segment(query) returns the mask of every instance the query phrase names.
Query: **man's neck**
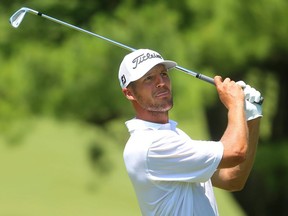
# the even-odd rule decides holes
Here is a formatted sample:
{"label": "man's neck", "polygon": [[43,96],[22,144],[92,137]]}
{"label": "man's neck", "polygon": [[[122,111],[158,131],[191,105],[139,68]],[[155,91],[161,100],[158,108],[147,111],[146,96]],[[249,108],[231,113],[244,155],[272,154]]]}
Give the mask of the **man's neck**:
{"label": "man's neck", "polygon": [[156,123],[164,124],[169,122],[169,118],[168,111],[166,112],[161,112],[149,111],[145,113],[137,113],[136,116],[137,119],[141,119],[142,120],[151,122]]}

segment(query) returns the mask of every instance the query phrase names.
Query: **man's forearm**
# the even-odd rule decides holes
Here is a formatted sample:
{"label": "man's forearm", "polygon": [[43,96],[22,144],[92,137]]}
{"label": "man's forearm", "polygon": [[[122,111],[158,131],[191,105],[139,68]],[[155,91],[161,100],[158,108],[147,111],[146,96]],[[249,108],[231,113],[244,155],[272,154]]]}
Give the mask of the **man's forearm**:
{"label": "man's forearm", "polygon": [[219,187],[219,188],[231,191],[238,191],[242,189],[243,189],[251,171],[253,166],[256,154],[259,135],[260,119],[262,118],[258,118],[247,122],[248,126],[249,135],[248,140],[248,147],[245,161],[240,164],[236,166],[231,168],[219,169],[216,171],[212,178],[212,182],[214,186]]}
{"label": "man's forearm", "polygon": [[239,177],[238,177],[240,181],[243,181],[243,187],[246,182],[252,169],[254,162],[256,154],[258,144],[259,134],[259,130],[261,118],[257,118],[247,122],[249,134],[249,142],[247,151],[246,160],[242,163],[239,165],[238,172]]}

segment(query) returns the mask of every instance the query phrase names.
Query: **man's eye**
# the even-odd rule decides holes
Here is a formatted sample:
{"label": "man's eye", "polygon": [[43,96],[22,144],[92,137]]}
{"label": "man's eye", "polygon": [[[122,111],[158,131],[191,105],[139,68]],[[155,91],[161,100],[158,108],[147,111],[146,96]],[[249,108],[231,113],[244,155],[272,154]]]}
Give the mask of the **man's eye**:
{"label": "man's eye", "polygon": [[151,80],[153,78],[150,76],[148,76],[144,79],[147,81]]}

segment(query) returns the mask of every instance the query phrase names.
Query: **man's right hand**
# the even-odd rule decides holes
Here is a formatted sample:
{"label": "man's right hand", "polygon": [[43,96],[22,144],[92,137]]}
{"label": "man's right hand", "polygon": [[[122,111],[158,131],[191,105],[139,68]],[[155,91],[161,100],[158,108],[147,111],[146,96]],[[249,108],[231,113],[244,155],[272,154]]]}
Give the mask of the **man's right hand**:
{"label": "man's right hand", "polygon": [[221,76],[216,76],[215,75],[214,80],[219,97],[221,101],[228,110],[229,110],[232,108],[238,107],[242,107],[244,111],[244,96],[245,98],[244,92],[241,86],[237,84],[229,78],[225,78],[223,82],[223,80]]}

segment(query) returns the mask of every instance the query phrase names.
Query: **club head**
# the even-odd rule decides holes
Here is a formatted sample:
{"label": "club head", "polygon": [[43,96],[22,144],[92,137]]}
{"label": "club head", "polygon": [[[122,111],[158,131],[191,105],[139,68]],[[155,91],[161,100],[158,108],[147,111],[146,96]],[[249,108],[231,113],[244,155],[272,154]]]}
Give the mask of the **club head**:
{"label": "club head", "polygon": [[15,28],[17,28],[21,23],[24,17],[27,12],[27,8],[23,8],[25,7],[22,8],[17,11],[10,17],[9,21],[11,25]]}

